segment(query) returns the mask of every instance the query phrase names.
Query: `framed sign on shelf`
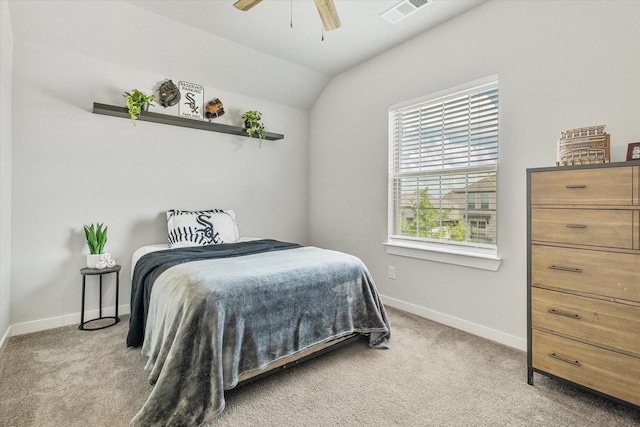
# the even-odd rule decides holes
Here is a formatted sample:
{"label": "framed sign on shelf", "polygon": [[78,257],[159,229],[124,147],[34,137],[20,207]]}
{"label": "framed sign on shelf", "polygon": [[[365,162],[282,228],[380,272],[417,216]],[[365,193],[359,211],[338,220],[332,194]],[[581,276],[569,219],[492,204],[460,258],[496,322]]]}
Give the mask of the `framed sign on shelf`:
{"label": "framed sign on shelf", "polygon": [[179,108],[179,117],[203,121],[204,117],[203,111],[204,89],[202,85],[181,81],[179,83],[179,89],[181,97]]}
{"label": "framed sign on shelf", "polygon": [[629,161],[640,161],[640,142],[636,142],[634,143],[630,143],[628,146],[627,156],[626,160]]}

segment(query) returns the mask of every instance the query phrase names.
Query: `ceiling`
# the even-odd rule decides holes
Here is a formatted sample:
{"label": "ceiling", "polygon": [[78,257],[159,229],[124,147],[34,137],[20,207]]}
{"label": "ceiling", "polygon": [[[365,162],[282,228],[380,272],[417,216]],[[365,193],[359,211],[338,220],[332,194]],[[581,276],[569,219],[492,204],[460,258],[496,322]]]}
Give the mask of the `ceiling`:
{"label": "ceiling", "polygon": [[[434,0],[397,24],[391,24],[379,16],[401,0],[333,0],[343,25],[336,30],[322,34],[322,24],[313,0],[265,0],[246,13],[233,8],[234,0],[56,0],[41,1],[9,0],[9,8],[14,42],[32,45],[25,53],[44,45],[54,50],[43,54],[55,56],[54,51],[91,58],[89,62],[80,60],[76,66],[87,67],[94,61],[111,63],[126,67],[123,76],[111,72],[109,78],[138,81],[137,73],[143,70],[161,81],[167,78],[184,79],[206,85],[220,96],[226,91],[305,109],[311,109],[334,76],[425,32],[481,4],[487,0]],[[121,99],[121,89],[113,87],[101,102],[114,102]],[[153,82],[143,80],[134,84],[152,91]],[[33,58],[22,55],[21,59],[28,61]],[[293,15],[293,28],[289,25]]]}
{"label": "ceiling", "polygon": [[417,12],[395,24],[391,24],[378,15],[397,4],[401,0],[333,0],[342,22],[341,27],[333,31],[323,33],[320,19],[313,0],[265,0],[246,13],[233,8],[234,0],[125,0],[125,2],[201,30],[330,76],[338,74],[481,4],[487,0],[436,0],[431,4],[420,7]]}

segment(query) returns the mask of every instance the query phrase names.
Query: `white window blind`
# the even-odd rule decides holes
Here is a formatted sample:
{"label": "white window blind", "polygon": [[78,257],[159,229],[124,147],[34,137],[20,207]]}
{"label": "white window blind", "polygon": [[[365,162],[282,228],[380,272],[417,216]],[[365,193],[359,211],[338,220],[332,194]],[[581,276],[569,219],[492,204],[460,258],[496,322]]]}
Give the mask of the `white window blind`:
{"label": "white window blind", "polygon": [[498,152],[498,81],[494,79],[488,82],[408,105],[391,108],[389,114],[390,146],[389,192],[389,241],[403,240],[428,246],[453,245],[495,252],[497,247],[497,195],[496,191]]}

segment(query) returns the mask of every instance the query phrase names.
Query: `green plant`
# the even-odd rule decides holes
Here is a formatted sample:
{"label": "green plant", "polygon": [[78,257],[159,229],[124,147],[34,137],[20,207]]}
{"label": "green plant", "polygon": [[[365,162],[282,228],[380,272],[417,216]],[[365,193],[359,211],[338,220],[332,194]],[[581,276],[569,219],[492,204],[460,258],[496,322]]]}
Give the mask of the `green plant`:
{"label": "green plant", "polygon": [[104,223],[100,223],[96,227],[93,223],[91,226],[84,225],[84,228],[86,240],[88,246],[91,254],[101,254],[107,241],[107,227],[104,227]]}
{"label": "green plant", "polygon": [[254,133],[260,140],[264,140],[266,136],[264,130],[264,126],[262,122],[262,114],[258,111],[252,110],[254,111],[247,111],[241,116],[245,123],[245,130],[249,137],[253,137]]}
{"label": "green plant", "polygon": [[141,113],[142,109],[145,104],[151,104],[155,99],[155,95],[148,95],[142,92],[137,89],[133,89],[132,92],[124,92],[123,95],[127,100],[126,105],[132,121],[135,127],[135,121],[140,113]]}

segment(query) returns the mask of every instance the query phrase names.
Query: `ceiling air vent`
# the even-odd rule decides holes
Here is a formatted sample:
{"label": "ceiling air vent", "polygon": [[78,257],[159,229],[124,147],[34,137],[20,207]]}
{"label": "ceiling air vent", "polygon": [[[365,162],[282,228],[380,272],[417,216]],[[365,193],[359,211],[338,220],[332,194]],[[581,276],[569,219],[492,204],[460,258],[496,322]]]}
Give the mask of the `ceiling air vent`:
{"label": "ceiling air vent", "polygon": [[429,4],[433,2],[433,0],[403,0],[395,5],[391,8],[379,15],[383,18],[393,24],[394,24],[414,13],[420,8],[425,5]]}

